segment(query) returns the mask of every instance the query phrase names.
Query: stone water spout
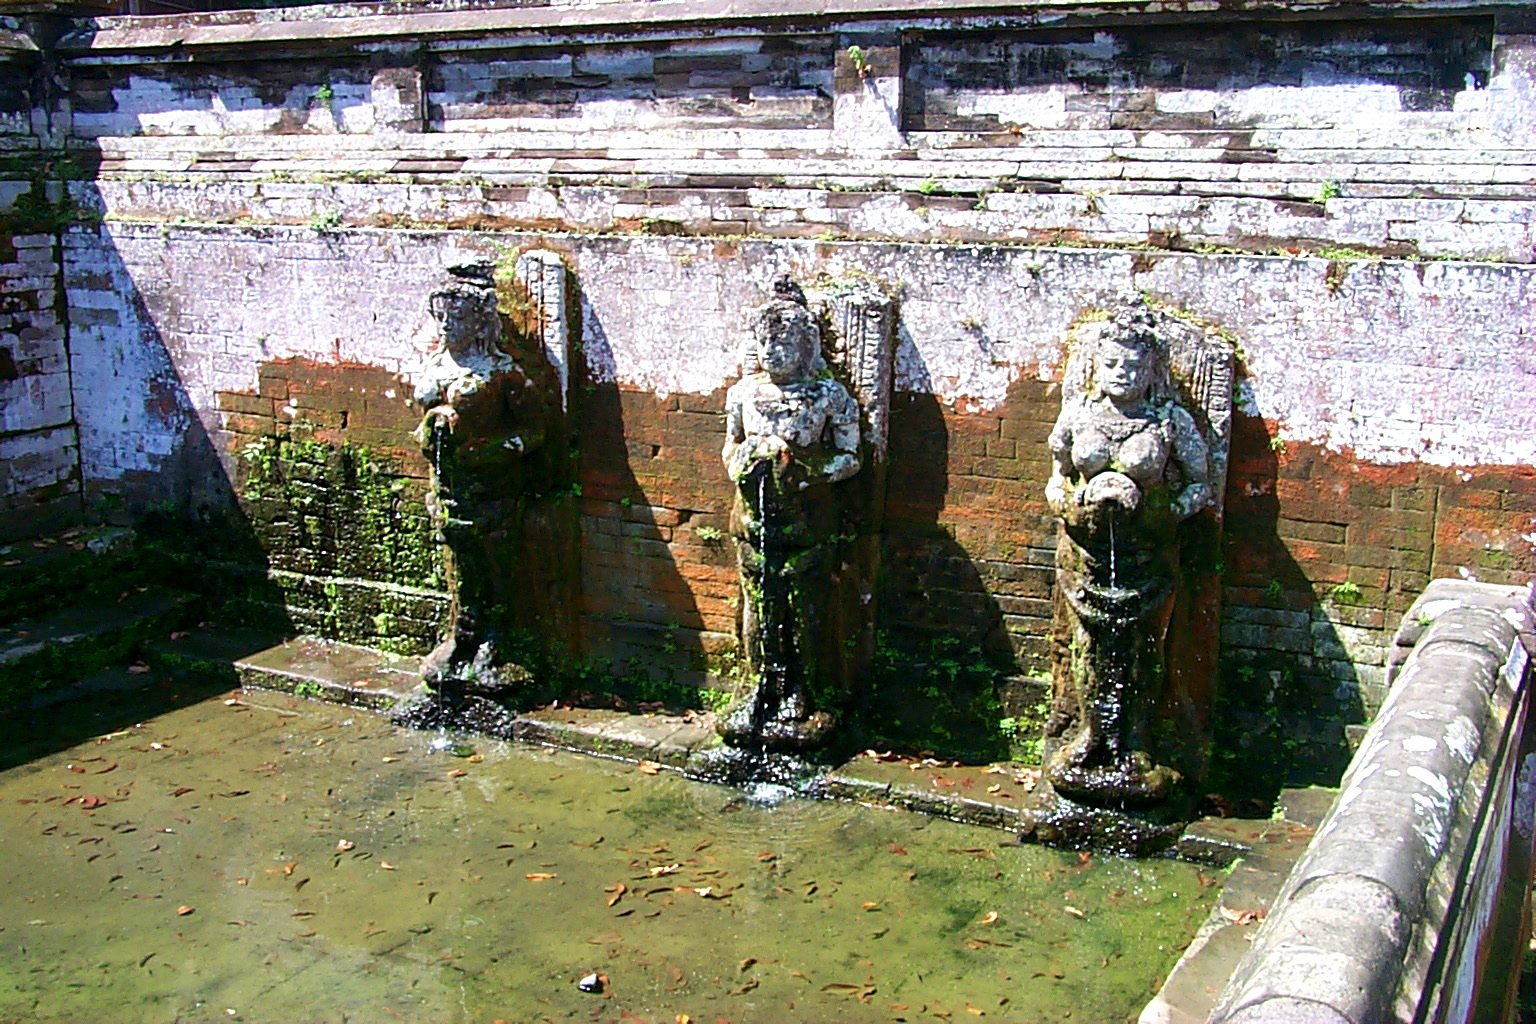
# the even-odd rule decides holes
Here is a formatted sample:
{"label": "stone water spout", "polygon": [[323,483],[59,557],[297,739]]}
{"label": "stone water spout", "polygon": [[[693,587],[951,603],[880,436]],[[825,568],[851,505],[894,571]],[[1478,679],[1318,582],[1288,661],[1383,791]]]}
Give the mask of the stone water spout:
{"label": "stone water spout", "polygon": [[1186,781],[1203,771],[1217,623],[1215,565],[1230,416],[1232,345],[1137,298],[1127,300],[1108,318],[1080,324],[1071,343],[1062,391],[1062,407],[1049,441],[1053,469],[1045,494],[1059,520],[1052,709],[1047,723],[1043,773],[1058,803],[1053,827],[1126,833],[1087,813],[1073,825],[1074,808],[1171,814]]}
{"label": "stone water spout", "polygon": [[511,356],[498,307],[492,266],[487,263],[465,263],[448,267],[448,280],[435,288],[427,299],[423,341],[429,355],[419,374],[414,398],[423,415],[415,436],[433,469],[429,511],[446,548],[451,605],[446,637],[422,662],[422,680],[449,704],[466,696],[508,697],[528,682],[529,673],[511,657],[507,643],[526,618],[519,581],[528,571],[526,533],[538,514],[539,496],[550,489],[550,467],[543,453],[559,420],[561,399],[535,369]]}
{"label": "stone water spout", "polygon": [[729,747],[761,753],[802,754],[826,743],[872,650],[873,620],[872,595],[878,501],[872,497],[883,467],[885,414],[890,384],[890,302],[870,287],[844,289],[832,298],[828,312],[836,334],[828,347],[854,391],[829,371],[819,321],[798,285],[784,277],[775,284],[773,298],[755,314],[742,377],[726,394],[727,438],[721,455],[736,491],[730,530],[736,542],[743,594],[740,633],[749,688],[719,725]]}

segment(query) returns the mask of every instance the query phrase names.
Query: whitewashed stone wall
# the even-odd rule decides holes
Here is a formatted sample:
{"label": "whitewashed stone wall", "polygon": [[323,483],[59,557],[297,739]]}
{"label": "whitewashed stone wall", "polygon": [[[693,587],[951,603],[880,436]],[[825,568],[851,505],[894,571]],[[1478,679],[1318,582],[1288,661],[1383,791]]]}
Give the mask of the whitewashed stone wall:
{"label": "whitewashed stone wall", "polygon": [[[66,261],[79,411],[88,479],[101,482],[155,467],[171,456],[194,414],[215,430],[213,392],[255,388],[258,364],[282,357],[368,364],[408,376],[423,356],[408,341],[412,317],[443,263],[471,254],[495,260],[533,243],[563,251],[582,289],[585,360],[593,379],[660,394],[709,394],[734,380],[745,317],[776,274],[787,271],[808,282],[870,276],[899,292],[901,330],[896,385],[976,413],[995,408],[1020,376],[1046,381],[1058,377],[1063,338],[1076,316],[1137,288],[1236,334],[1246,355],[1241,406],[1276,423],[1280,441],[1314,442],[1377,463],[1418,461],[1447,466],[1536,465],[1536,272],[1529,267],[1460,263],[1361,262],[1348,265],[1335,288],[1325,259],[1128,253],[998,247],[511,235],[471,232],[325,231],[303,228],[209,228],[115,224],[67,236]],[[167,388],[185,395],[185,406],[160,397]]]}

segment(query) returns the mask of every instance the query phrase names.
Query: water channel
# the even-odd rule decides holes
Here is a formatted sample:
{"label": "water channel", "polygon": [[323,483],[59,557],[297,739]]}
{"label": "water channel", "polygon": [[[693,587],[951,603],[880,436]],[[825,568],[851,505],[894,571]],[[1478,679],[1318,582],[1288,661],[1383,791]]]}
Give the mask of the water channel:
{"label": "water channel", "polygon": [[[578,1020],[635,1022],[1110,1021],[1133,1020],[1208,910],[1219,887],[1195,866],[1008,845],[1007,834],[904,813],[801,800],[759,807],[733,791],[618,762],[467,737],[449,750],[436,734],[399,729],[368,713],[270,693],[225,693],[175,708],[162,687],[14,717],[0,729],[6,752],[0,777],[0,1019],[36,1022],[517,1022]],[[599,973],[602,992],[581,992],[578,980]]]}

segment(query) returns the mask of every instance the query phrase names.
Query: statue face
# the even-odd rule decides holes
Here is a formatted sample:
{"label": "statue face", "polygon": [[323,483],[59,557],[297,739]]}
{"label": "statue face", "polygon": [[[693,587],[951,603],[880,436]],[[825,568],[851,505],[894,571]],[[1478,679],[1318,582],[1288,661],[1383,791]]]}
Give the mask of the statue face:
{"label": "statue face", "polygon": [[445,291],[432,295],[430,303],[431,313],[440,324],[442,337],[447,348],[455,354],[463,354],[475,348],[480,339],[478,335],[482,332],[480,304],[470,296],[452,291]]}
{"label": "statue face", "polygon": [[1117,402],[1135,401],[1144,397],[1150,388],[1151,380],[1151,366],[1148,354],[1139,348],[1111,340],[1102,343],[1097,356],[1096,373],[1097,385],[1101,394]]}
{"label": "statue face", "polygon": [[771,318],[759,342],[759,361],[763,369],[775,383],[788,383],[803,378],[806,374],[815,350],[816,339],[815,326],[808,316],[790,316]]}

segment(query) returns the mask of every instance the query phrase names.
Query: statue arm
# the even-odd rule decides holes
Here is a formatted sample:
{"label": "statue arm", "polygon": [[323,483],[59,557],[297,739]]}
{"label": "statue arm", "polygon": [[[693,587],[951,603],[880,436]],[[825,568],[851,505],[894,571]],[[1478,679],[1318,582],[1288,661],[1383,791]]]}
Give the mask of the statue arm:
{"label": "statue arm", "polygon": [[750,462],[751,453],[746,441],[741,402],[740,397],[728,391],[726,405],[726,437],[721,456],[730,477],[734,480],[740,480]]}
{"label": "statue arm", "polygon": [[1066,517],[1073,507],[1071,480],[1074,468],[1071,462],[1072,433],[1069,409],[1064,406],[1049,436],[1049,444],[1052,460],[1052,470],[1045,489],[1045,495],[1052,512],[1060,517]]}
{"label": "statue arm", "polygon": [[824,475],[829,482],[839,482],[856,474],[861,467],[858,452],[860,437],[859,409],[855,400],[845,392],[835,407],[829,425],[831,447],[835,453],[827,463]]}
{"label": "statue arm", "polygon": [[1182,407],[1174,406],[1171,417],[1173,455],[1186,484],[1173,500],[1173,510],[1179,519],[1185,519],[1212,504],[1214,497],[1210,476],[1209,449],[1192,416]]}

